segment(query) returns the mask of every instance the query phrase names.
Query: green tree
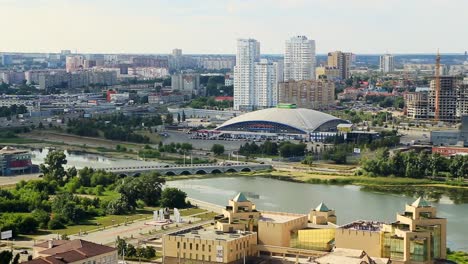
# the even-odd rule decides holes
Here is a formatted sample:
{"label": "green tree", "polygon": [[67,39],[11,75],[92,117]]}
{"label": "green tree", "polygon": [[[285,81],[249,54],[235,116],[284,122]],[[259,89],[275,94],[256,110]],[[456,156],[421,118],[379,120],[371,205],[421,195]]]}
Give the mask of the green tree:
{"label": "green tree", "polygon": [[225,151],[224,145],[218,144],[213,144],[212,148],[211,149],[212,152],[216,155],[222,155]]}
{"label": "green tree", "polygon": [[52,151],[47,154],[43,164],[40,165],[40,168],[44,175],[44,179],[47,181],[56,181],[59,183],[63,183],[65,178],[66,174],[64,167],[65,164],[67,164],[66,156],[63,151]]}
{"label": "green tree", "polygon": [[302,164],[305,164],[311,166],[313,165],[313,156],[309,155],[308,155],[302,160]]}
{"label": "green tree", "polygon": [[156,206],[160,200],[162,191],[162,187],[165,182],[164,178],[160,177],[160,175],[156,173],[149,174],[145,174],[140,177],[140,195],[141,193],[140,199],[144,201],[146,205],[151,206]]}
{"label": "green tree", "polygon": [[180,113],[177,113],[177,120],[179,124],[181,120],[181,117]]}
{"label": "green tree", "polygon": [[444,162],[444,158],[438,153],[434,153],[430,156],[429,163],[429,167],[430,173],[432,177],[436,177],[440,174],[439,173],[443,168]]}
{"label": "green tree", "polygon": [[186,199],[187,196],[186,193],[176,188],[165,188],[162,193],[161,198],[160,205],[164,207],[175,208],[183,208],[187,206]]}
{"label": "green tree", "polygon": [[166,114],[165,120],[165,124],[170,125],[172,125],[174,121],[174,119],[172,113],[167,113],[169,114]]}

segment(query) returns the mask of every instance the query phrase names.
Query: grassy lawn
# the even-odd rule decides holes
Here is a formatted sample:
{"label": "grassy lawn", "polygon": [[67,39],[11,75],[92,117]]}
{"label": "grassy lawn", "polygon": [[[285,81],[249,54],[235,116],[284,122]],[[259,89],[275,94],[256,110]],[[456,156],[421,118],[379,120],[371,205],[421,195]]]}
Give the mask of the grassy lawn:
{"label": "grassy lawn", "polygon": [[16,138],[0,138],[0,143],[7,144],[29,144],[36,143],[40,143],[43,141],[33,139],[23,138],[20,137]]}
{"label": "grassy lawn", "polygon": [[195,216],[201,219],[202,221],[206,220],[210,220],[215,219],[213,218],[219,214],[217,213],[211,212],[208,212]]}
{"label": "grassy lawn", "polygon": [[126,222],[131,222],[148,218],[153,216],[153,211],[159,208],[147,207],[143,208],[145,209],[137,209],[135,213],[130,215],[110,215],[95,217],[82,222],[80,224],[67,226],[67,227],[63,229],[51,230],[39,230],[36,234],[23,236],[23,237],[33,239],[38,236],[50,234],[64,234],[71,235],[76,234],[80,232],[88,232],[94,230],[98,228],[106,228],[113,225],[120,225]]}
{"label": "grassy lawn", "polygon": [[180,212],[181,216],[188,216],[200,213],[206,212],[206,210],[199,208],[189,208],[187,209],[181,210]]}

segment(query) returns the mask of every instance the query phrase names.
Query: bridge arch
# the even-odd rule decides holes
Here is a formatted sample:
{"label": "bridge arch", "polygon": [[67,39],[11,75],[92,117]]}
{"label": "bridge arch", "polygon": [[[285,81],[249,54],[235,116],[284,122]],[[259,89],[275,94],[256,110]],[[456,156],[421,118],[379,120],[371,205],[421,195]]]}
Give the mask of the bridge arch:
{"label": "bridge arch", "polygon": [[136,172],[135,173],[134,172],[132,176],[134,177],[138,177],[142,175],[141,174],[140,172]]}
{"label": "bridge arch", "polygon": [[229,173],[237,172],[237,170],[233,168],[230,168],[225,171]]}
{"label": "bridge arch", "polygon": [[210,172],[213,174],[218,174],[222,173],[222,171],[218,169],[215,169]]}
{"label": "bridge arch", "polygon": [[183,171],[178,175],[189,175],[193,174],[189,171],[185,170]]}
{"label": "bridge arch", "polygon": [[173,171],[169,171],[164,174],[167,176],[175,176],[176,175]]}
{"label": "bridge arch", "polygon": [[251,172],[252,170],[250,168],[246,167],[242,169],[241,168],[241,172]]}
{"label": "bridge arch", "polygon": [[119,173],[118,175],[118,179],[119,177],[120,179],[128,177],[129,176],[125,173]]}
{"label": "bridge arch", "polygon": [[204,170],[198,170],[198,172],[197,170],[195,174],[203,175],[208,173]]}

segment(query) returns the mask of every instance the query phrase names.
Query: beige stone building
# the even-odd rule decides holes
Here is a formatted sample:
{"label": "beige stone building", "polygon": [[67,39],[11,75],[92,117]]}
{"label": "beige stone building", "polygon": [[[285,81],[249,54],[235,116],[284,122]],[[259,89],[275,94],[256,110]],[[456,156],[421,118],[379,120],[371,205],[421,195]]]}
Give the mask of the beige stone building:
{"label": "beige stone building", "polygon": [[388,224],[383,222],[359,220],[343,226],[336,226],[337,218],[335,211],[321,203],[307,214],[298,214],[275,212],[258,211],[253,203],[240,192],[224,209],[222,215],[215,217],[215,223],[207,226],[188,229],[164,235],[163,240],[164,263],[240,263],[258,256],[264,256],[283,259],[309,259],[319,263],[335,264],[342,263],[364,263],[433,264],[435,259],[444,259],[446,255],[446,219],[437,218],[436,209],[420,198],[410,205],[406,205],[405,212],[397,215],[397,221]]}
{"label": "beige stone building", "polygon": [[257,233],[245,231],[239,232],[227,233],[213,229],[189,229],[163,236],[164,263],[170,264],[173,263],[240,263],[246,258],[257,255],[256,247],[257,243]]}
{"label": "beige stone building", "polygon": [[376,257],[390,258],[393,263],[400,264],[429,264],[438,259],[446,259],[446,219],[437,217],[436,208],[431,206],[421,198],[420,198],[410,205],[406,205],[404,213],[397,213],[397,220],[389,225],[381,222],[361,221],[356,221],[340,227],[336,230],[335,245],[338,248],[343,248],[364,250],[369,256]]}
{"label": "beige stone building", "polygon": [[29,264],[53,264],[57,263],[64,264],[81,264],[85,263],[102,264],[115,264],[118,262],[117,249],[112,247],[102,245],[79,239],[74,240],[51,240],[35,245],[33,249],[33,256],[35,259],[22,263]]}
{"label": "beige stone building", "polygon": [[279,84],[279,90],[278,95],[279,103],[296,104],[298,108],[320,109],[324,109],[334,105],[335,103],[335,86],[334,82],[325,80],[305,80],[303,81],[287,81]]}

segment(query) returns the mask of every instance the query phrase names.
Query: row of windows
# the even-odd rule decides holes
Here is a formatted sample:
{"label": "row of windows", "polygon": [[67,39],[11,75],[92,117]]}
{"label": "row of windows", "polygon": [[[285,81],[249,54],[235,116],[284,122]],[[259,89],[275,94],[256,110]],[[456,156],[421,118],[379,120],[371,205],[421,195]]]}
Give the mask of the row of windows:
{"label": "row of windows", "polygon": [[[199,244],[197,243],[195,243],[195,250],[199,251]],[[193,243],[189,243],[189,250],[192,250],[193,248]],[[183,244],[183,249],[187,249],[187,244],[185,241]],[[202,244],[201,251],[205,251],[205,244]],[[211,252],[211,245],[208,245],[208,252]],[[177,243],[177,248],[180,249],[180,244],[182,243],[178,242]]]}

